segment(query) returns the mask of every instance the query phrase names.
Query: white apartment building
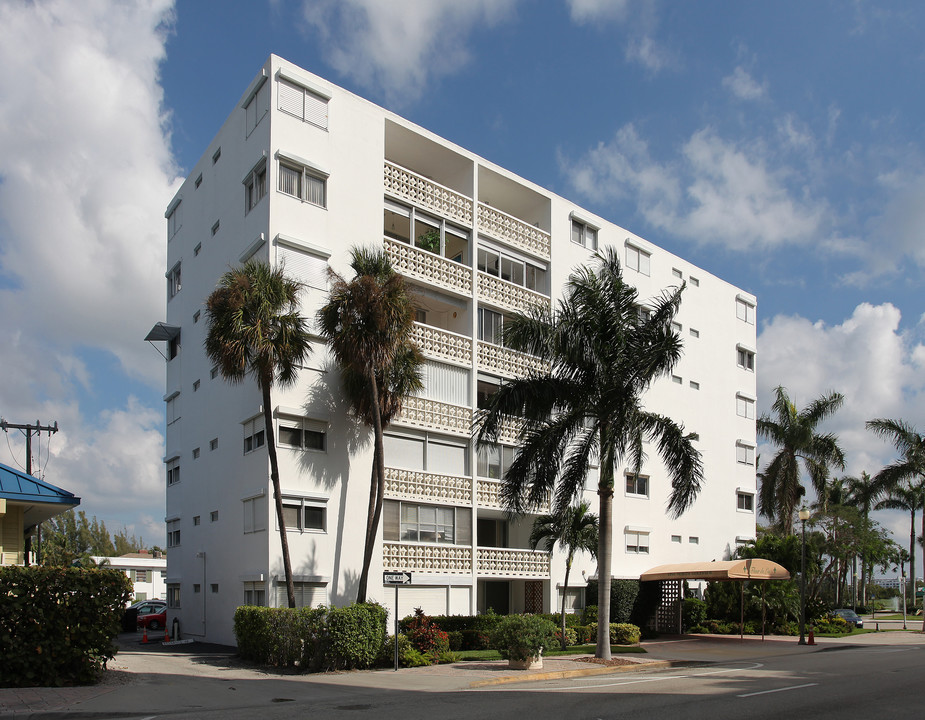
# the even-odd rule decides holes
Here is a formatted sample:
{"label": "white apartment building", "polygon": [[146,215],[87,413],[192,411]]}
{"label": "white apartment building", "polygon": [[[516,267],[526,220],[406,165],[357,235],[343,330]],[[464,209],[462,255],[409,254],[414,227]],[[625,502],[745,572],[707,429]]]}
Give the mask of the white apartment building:
{"label": "white apartment building", "polygon": [[[432,133],[276,56],[269,57],[168,207],[167,318],[148,337],[167,341],[165,470],[169,614],[179,616],[184,636],[233,644],[232,615],[241,604],[285,605],[285,589],[265,438],[269,429],[277,438],[289,544],[299,603],[344,605],[354,601],[361,566],[372,452],[370,433],[350,417],[321,338],[294,388],[273,393],[274,428],[265,429],[257,384],[229,385],[212,367],[202,348],[207,331],[204,302],[228,267],[252,257],[279,264],[307,285],[302,308],[310,319],[326,298],[328,267],[350,278],[349,248],[380,244],[417,293],[416,338],[427,358],[425,391],[408,401],[386,436],[387,498],[368,593],[393,611],[393,589],[381,586],[382,571],[409,570],[414,581],[398,593],[401,617],[421,605],[429,614],[557,610],[565,554],[534,551],[527,546],[534,515],[510,521],[499,504],[499,478],[515,450],[513,434],[494,450],[477,452],[470,438],[473,411],[504,379],[526,371],[533,359],[497,345],[497,332],[509,315],[532,305],[554,303],[572,269],[591,261],[596,247],[615,246],[625,260],[625,275],[645,299],[683,281],[688,285],[677,320],[686,350],[674,376],[659,382],[645,399],[648,408],[670,415],[698,435],[707,480],[693,509],[675,521],[664,514],[671,487],[654,447],[639,478],[620,472],[614,504],[614,577],[633,578],[659,563],[720,560],[755,533],[755,298],[632,233]],[[581,606],[585,581],[597,571],[590,557],[580,557],[571,576],[569,605]],[[586,497],[597,508],[596,477],[588,477]]]}
{"label": "white apartment building", "polygon": [[99,563],[105,562],[108,567],[123,571],[133,584],[133,596],[129,604],[140,601],[157,599],[166,600],[167,559],[159,553],[153,555],[147,552],[129,553],[116,557],[93,556],[93,560]]}

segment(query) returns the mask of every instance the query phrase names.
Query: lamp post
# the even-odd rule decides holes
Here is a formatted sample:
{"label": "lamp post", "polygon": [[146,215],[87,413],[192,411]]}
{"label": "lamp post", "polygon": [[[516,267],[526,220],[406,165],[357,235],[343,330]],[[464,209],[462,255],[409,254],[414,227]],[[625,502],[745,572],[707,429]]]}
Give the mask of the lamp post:
{"label": "lamp post", "polygon": [[810,516],[809,510],[804,506],[799,511],[799,516],[802,526],[802,544],[801,567],[800,606],[800,632],[799,645],[806,645],[805,632],[805,571],[806,562],[805,525],[806,521]]}

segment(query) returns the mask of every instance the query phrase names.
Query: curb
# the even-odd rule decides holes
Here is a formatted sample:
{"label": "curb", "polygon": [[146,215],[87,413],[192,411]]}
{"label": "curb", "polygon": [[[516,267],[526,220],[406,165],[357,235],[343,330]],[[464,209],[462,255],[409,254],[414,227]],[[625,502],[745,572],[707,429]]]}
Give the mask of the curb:
{"label": "curb", "polygon": [[581,677],[613,674],[629,672],[635,672],[652,669],[661,669],[675,667],[689,667],[693,665],[712,664],[687,661],[652,661],[612,667],[600,666],[577,670],[566,670],[532,673],[526,676],[508,675],[497,678],[474,681],[469,684],[469,689],[499,685],[528,682],[534,682]]}

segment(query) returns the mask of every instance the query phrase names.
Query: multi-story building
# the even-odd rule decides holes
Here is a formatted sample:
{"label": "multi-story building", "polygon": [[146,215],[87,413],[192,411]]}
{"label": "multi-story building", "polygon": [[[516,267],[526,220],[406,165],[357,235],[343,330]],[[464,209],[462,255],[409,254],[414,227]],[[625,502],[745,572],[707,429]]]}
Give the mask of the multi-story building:
{"label": "multi-story building", "polygon": [[[166,479],[169,613],[180,616],[183,634],[233,643],[231,617],[240,604],[286,605],[280,546],[269,477],[265,432],[274,432],[279,448],[286,523],[299,603],[345,604],[354,601],[362,557],[372,451],[369,431],[351,418],[321,338],[294,388],[273,391],[274,427],[265,429],[257,384],[228,385],[202,350],[207,328],[203,302],[227,267],[254,257],[282,266],[306,285],[302,309],[310,319],[325,300],[329,267],[349,278],[349,249],[356,245],[380,245],[416,291],[416,339],[427,359],[425,390],[407,402],[385,437],[386,501],[370,578],[370,596],[392,608],[392,590],[381,586],[381,571],[410,570],[414,582],[398,594],[401,615],[420,605],[429,613],[549,611],[559,607],[565,557],[528,548],[533,516],[510,520],[499,503],[499,479],[515,451],[513,432],[491,450],[477,451],[470,437],[474,410],[506,379],[525,372],[536,360],[498,345],[499,330],[511,313],[555,302],[571,270],[592,260],[596,247],[615,246],[625,259],[625,274],[645,299],[686,281],[687,287],[677,320],[686,350],[674,376],[659,382],[646,397],[647,407],[668,414],[698,434],[707,479],[694,508],[675,521],[664,514],[670,485],[654,447],[639,478],[621,467],[614,508],[614,576],[631,578],[660,563],[721,559],[755,533],[755,298],[605,219],[278,57],[270,56],[168,207],[167,320],[148,337],[167,341]],[[583,603],[582,587],[597,568],[586,556],[572,574],[569,606]],[[596,477],[587,478],[587,499],[596,507]]]}
{"label": "multi-story building", "polygon": [[151,553],[144,551],[135,553],[129,553],[114,557],[105,557],[101,556],[92,558],[99,563],[104,563],[109,567],[123,571],[132,582],[133,590],[132,603],[140,601],[156,599],[166,600],[167,559],[159,552]]}

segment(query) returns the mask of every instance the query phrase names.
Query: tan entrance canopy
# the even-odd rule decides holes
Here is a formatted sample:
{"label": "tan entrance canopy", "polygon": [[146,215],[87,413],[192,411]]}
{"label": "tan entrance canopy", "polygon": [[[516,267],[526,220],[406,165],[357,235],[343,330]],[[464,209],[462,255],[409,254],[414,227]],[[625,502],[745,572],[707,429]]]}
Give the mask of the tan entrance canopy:
{"label": "tan entrance canopy", "polygon": [[640,576],[640,581],[673,580],[698,580],[721,581],[746,580],[790,580],[790,573],[782,566],[769,560],[758,558],[727,561],[671,564],[654,567]]}

